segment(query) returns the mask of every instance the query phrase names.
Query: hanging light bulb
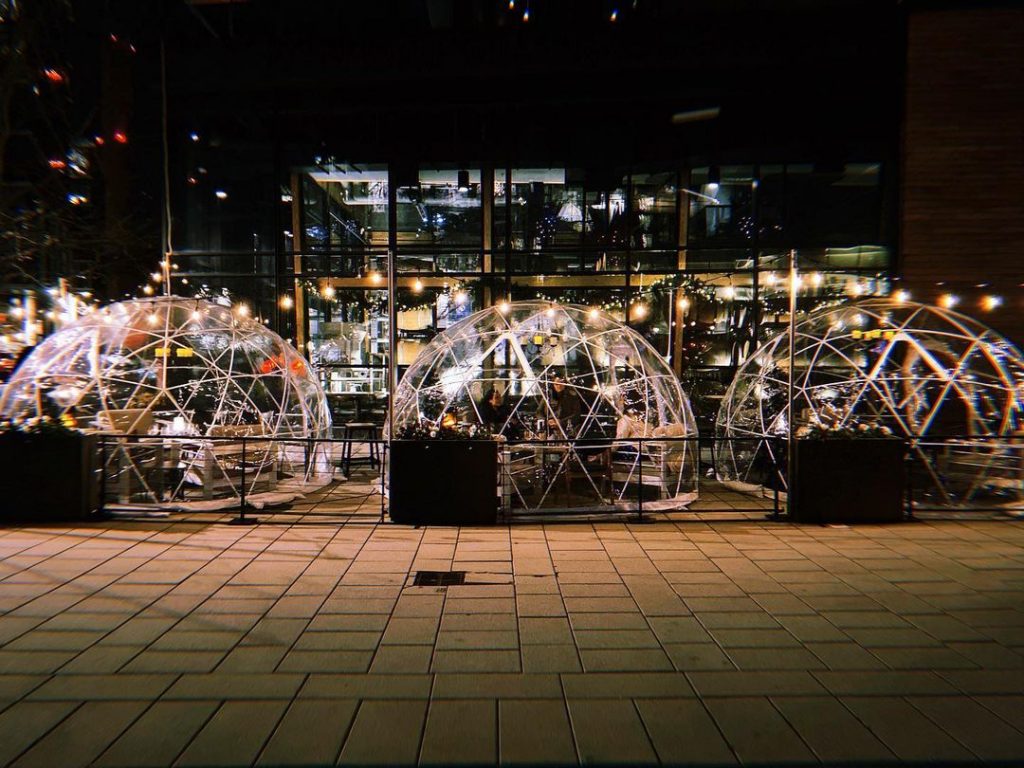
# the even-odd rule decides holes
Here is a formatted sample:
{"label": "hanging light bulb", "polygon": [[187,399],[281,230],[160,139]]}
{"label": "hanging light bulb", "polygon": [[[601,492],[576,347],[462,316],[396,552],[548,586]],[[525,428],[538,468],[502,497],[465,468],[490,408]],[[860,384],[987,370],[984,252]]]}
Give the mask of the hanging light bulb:
{"label": "hanging light bulb", "polygon": [[509,303],[506,301],[501,301],[498,306],[499,312],[506,315],[509,310]]}
{"label": "hanging light bulb", "polygon": [[728,301],[732,301],[736,296],[736,288],[731,284],[724,287],[722,291],[722,298]]}
{"label": "hanging light bulb", "polygon": [[456,305],[461,306],[466,302],[467,298],[467,294],[464,290],[460,290],[456,292],[454,297]]}
{"label": "hanging light bulb", "polygon": [[286,294],[281,297],[279,303],[282,309],[289,310],[294,306],[294,302],[291,296]]}
{"label": "hanging light bulb", "polygon": [[981,300],[981,306],[984,311],[993,311],[1002,305],[1002,297],[995,295],[984,295]]}
{"label": "hanging light bulb", "polygon": [[765,274],[765,284],[768,286],[774,286],[777,281],[777,277],[775,273],[770,271]]}
{"label": "hanging light bulb", "polygon": [[243,318],[249,316],[249,307],[243,303],[238,305],[236,310],[238,315]]}
{"label": "hanging light bulb", "polygon": [[938,299],[938,305],[946,309],[951,309],[959,303],[959,297],[951,293],[944,293]]}
{"label": "hanging light bulb", "polygon": [[147,320],[150,326],[154,326],[158,324],[159,318],[157,314],[154,312],[148,315]]}
{"label": "hanging light bulb", "polygon": [[424,285],[420,278],[416,278],[413,284],[412,289],[415,293],[419,293],[423,291]]}
{"label": "hanging light bulb", "polygon": [[895,292],[894,297],[895,301],[899,303],[905,302],[909,300],[910,296],[909,292],[901,289]]}
{"label": "hanging light bulb", "polygon": [[332,285],[329,284],[325,286],[322,292],[323,296],[328,299],[333,299],[336,295],[336,291]]}
{"label": "hanging light bulb", "polygon": [[160,282],[162,279],[162,274],[159,272],[153,272],[150,276],[152,281],[156,282]]}
{"label": "hanging light bulb", "polygon": [[818,272],[814,272],[810,277],[810,282],[813,287],[820,287],[823,282],[823,275]]}
{"label": "hanging light bulb", "polygon": [[647,316],[648,310],[646,304],[639,302],[634,304],[632,309],[633,311],[633,317],[638,320],[641,320]]}
{"label": "hanging light bulb", "polygon": [[857,297],[862,295],[864,292],[864,288],[861,283],[857,281],[850,282],[849,289],[848,289],[851,296]]}
{"label": "hanging light bulb", "polygon": [[690,302],[689,298],[685,296],[680,296],[677,300],[677,306],[681,311],[686,312],[690,306]]}
{"label": "hanging light bulb", "polygon": [[600,316],[600,311],[596,308],[591,308],[588,313],[588,317],[592,320],[597,320]]}
{"label": "hanging light bulb", "polygon": [[377,285],[382,281],[382,277],[380,273],[376,271],[369,272],[369,279],[372,284]]}
{"label": "hanging light bulb", "polygon": [[145,295],[150,296],[154,294],[154,290],[153,286],[147,283],[147,284],[143,286],[143,291]]}

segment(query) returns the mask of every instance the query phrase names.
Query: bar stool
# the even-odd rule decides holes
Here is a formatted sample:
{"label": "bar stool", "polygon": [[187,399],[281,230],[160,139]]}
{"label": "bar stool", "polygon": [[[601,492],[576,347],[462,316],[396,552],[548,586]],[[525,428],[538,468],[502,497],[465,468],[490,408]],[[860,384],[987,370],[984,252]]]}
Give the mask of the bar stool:
{"label": "bar stool", "polygon": [[[377,424],[370,422],[345,422],[343,426],[343,432],[342,436],[345,441],[343,445],[342,460],[343,471],[347,478],[350,474],[350,467],[352,463],[366,462],[373,468],[380,467],[380,456],[377,443],[379,436],[380,429]],[[358,438],[367,441],[369,446],[368,456],[353,458],[352,451],[353,441]]]}

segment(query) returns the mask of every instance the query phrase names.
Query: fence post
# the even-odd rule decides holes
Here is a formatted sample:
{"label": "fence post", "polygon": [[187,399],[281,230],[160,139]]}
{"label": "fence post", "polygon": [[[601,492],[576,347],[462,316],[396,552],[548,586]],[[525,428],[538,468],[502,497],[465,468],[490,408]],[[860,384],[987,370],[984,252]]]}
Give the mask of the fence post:
{"label": "fence post", "polygon": [[241,441],[242,445],[240,468],[241,468],[240,489],[239,516],[230,522],[233,524],[242,525],[249,525],[257,522],[257,518],[246,517],[245,511],[246,503],[246,477],[247,445],[246,436],[242,435]]}
{"label": "fence post", "polygon": [[639,475],[638,492],[638,510],[639,522],[643,523],[643,506],[644,484],[644,478],[643,474],[644,468],[644,456],[643,449],[644,447],[643,438],[638,438]]}
{"label": "fence post", "polygon": [[907,520],[913,520],[913,464],[912,453],[909,440],[904,441],[907,451],[904,459],[906,476],[905,479],[906,490],[905,511],[905,516]]}
{"label": "fence post", "polygon": [[100,469],[99,492],[99,498],[96,513],[97,517],[105,512],[105,501],[107,486],[106,453],[107,444],[105,439],[101,436],[99,440],[100,450]]}
{"label": "fence post", "polygon": [[380,475],[380,523],[383,524],[385,520],[385,486],[386,482],[385,467],[387,459],[387,455],[388,445],[386,441],[381,441],[380,450],[380,465],[379,469]]}

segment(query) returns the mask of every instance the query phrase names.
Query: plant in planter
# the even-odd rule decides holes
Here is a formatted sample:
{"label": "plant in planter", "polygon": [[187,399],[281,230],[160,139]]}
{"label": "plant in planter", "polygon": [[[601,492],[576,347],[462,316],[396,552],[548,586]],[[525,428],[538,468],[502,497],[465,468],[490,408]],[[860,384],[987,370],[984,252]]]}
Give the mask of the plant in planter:
{"label": "plant in planter", "polygon": [[496,521],[498,502],[497,488],[498,442],[484,426],[459,424],[452,414],[446,414],[438,424],[423,422],[402,428],[391,443],[389,462],[389,515],[394,522],[418,525],[492,524]]}
{"label": "plant in planter", "polygon": [[83,519],[93,514],[99,506],[98,458],[96,437],[76,430],[73,416],[66,414],[59,419],[46,416],[0,423],[0,516],[18,519]]}
{"label": "plant in planter", "polygon": [[848,410],[824,406],[817,417],[796,431],[795,454],[789,485],[790,515],[796,522],[821,523],[898,522],[904,516],[905,465],[906,445],[885,425],[857,421]]}

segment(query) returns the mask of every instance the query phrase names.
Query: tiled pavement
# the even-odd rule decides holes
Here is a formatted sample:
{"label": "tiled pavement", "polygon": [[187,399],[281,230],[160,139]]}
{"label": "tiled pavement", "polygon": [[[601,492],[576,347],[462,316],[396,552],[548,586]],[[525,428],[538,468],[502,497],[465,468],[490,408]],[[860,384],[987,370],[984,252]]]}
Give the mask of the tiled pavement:
{"label": "tiled pavement", "polygon": [[[886,527],[818,528],[757,521],[713,522],[583,523],[474,529],[413,529],[362,522],[241,527],[170,521],[95,524],[79,528],[0,529],[0,765],[34,766],[223,765],[593,762],[718,764],[768,762],[1024,762],[1024,528],[1012,521],[926,522]],[[466,570],[469,584],[444,588],[410,586],[416,570]]]}

